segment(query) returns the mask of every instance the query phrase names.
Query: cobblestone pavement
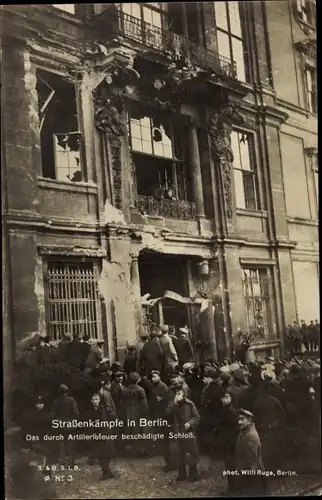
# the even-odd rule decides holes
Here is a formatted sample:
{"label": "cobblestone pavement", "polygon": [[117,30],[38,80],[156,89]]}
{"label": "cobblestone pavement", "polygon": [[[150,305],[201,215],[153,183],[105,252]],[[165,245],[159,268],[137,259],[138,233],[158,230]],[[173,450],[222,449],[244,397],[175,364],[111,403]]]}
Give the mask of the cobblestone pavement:
{"label": "cobblestone pavement", "polygon": [[[219,461],[215,462],[203,456],[200,462],[201,479],[196,483],[183,482],[178,484],[175,480],[177,472],[164,473],[162,469],[163,461],[161,457],[154,457],[146,459],[117,459],[113,461],[112,467],[116,474],[116,478],[100,482],[101,471],[98,465],[87,465],[85,460],[77,461],[80,471],[73,473],[73,482],[61,482],[56,484],[59,499],[69,499],[84,498],[88,500],[92,499],[143,498],[165,498],[169,497],[190,498],[219,496],[220,492],[226,490],[226,481],[222,474],[223,468],[223,463]],[[296,496],[300,492],[318,484],[322,484],[322,473],[317,474],[299,474],[295,476],[290,476],[269,478],[270,495],[287,495]]]}

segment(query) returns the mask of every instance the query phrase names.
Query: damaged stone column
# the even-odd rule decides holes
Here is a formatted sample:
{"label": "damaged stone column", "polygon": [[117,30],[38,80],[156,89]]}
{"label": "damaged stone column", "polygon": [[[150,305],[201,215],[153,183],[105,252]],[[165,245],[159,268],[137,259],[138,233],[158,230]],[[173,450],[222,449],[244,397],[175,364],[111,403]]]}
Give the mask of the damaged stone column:
{"label": "damaged stone column", "polygon": [[192,185],[194,200],[196,207],[196,215],[199,219],[205,217],[204,210],[204,204],[203,189],[201,169],[199,150],[197,131],[197,125],[195,121],[191,121],[189,128],[188,136],[189,154],[189,163],[191,171]]}
{"label": "damaged stone column", "polygon": [[136,334],[138,338],[142,332],[143,328],[143,319],[141,303],[141,295],[140,278],[139,271],[138,256],[132,256],[131,269],[131,277],[132,289],[135,299],[135,305],[136,327]]}

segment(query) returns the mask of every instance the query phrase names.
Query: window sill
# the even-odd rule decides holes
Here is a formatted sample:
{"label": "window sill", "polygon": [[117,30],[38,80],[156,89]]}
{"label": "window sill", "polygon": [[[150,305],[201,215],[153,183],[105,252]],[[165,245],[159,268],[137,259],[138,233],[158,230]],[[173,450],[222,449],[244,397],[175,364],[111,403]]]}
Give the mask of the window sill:
{"label": "window sill", "polygon": [[41,177],[38,177],[38,186],[41,188],[46,188],[56,190],[73,192],[84,193],[90,193],[97,194],[97,185],[93,183],[82,182],[60,181],[53,179]]}
{"label": "window sill", "polygon": [[267,218],[268,216],[268,212],[263,210],[259,210],[247,209],[237,208],[236,210],[236,214],[245,216],[261,218]]}

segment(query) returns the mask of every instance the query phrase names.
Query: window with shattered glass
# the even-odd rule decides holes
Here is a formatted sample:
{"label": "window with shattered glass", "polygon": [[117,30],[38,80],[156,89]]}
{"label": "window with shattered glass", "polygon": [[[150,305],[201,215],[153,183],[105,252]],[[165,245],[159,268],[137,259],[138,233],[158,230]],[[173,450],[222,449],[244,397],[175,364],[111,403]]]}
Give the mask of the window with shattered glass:
{"label": "window with shattered glass", "polygon": [[54,179],[61,181],[70,181],[75,182],[83,180],[81,154],[81,135],[79,128],[77,113],[75,85],[63,77],[54,73],[50,73],[39,69],[37,72],[37,81],[38,103],[40,136],[42,164],[42,177]]}
{"label": "window with shattered glass", "polygon": [[137,186],[139,195],[152,196],[159,199],[180,200],[190,201],[190,195],[189,182],[182,139],[182,129],[171,120],[171,115],[167,113],[153,114],[138,104],[133,104],[129,114],[128,127],[130,146],[136,170]]}

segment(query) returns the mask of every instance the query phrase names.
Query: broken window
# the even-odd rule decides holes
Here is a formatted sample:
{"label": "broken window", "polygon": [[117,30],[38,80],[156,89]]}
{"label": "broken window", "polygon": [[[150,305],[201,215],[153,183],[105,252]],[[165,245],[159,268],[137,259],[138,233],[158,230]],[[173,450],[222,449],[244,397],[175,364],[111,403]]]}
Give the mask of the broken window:
{"label": "broken window", "polygon": [[182,129],[171,120],[171,115],[167,113],[153,114],[138,104],[133,104],[129,116],[128,126],[130,145],[136,171],[138,195],[150,196],[160,199],[190,201],[190,194],[189,181],[182,140]]}
{"label": "broken window", "polygon": [[46,311],[48,335],[53,339],[60,339],[66,333],[77,334],[81,336],[87,335],[91,338],[96,339],[102,338],[101,314],[100,298],[98,289],[99,275],[99,271],[97,263],[93,262],[77,262],[49,261],[47,264],[47,271],[45,275],[46,305]]}
{"label": "broken window", "polygon": [[83,180],[81,160],[81,135],[78,124],[76,100],[75,86],[65,78],[59,75],[38,69],[37,72],[37,84],[41,150],[42,162],[42,177],[54,179],[61,181],[71,181],[75,182]]}

